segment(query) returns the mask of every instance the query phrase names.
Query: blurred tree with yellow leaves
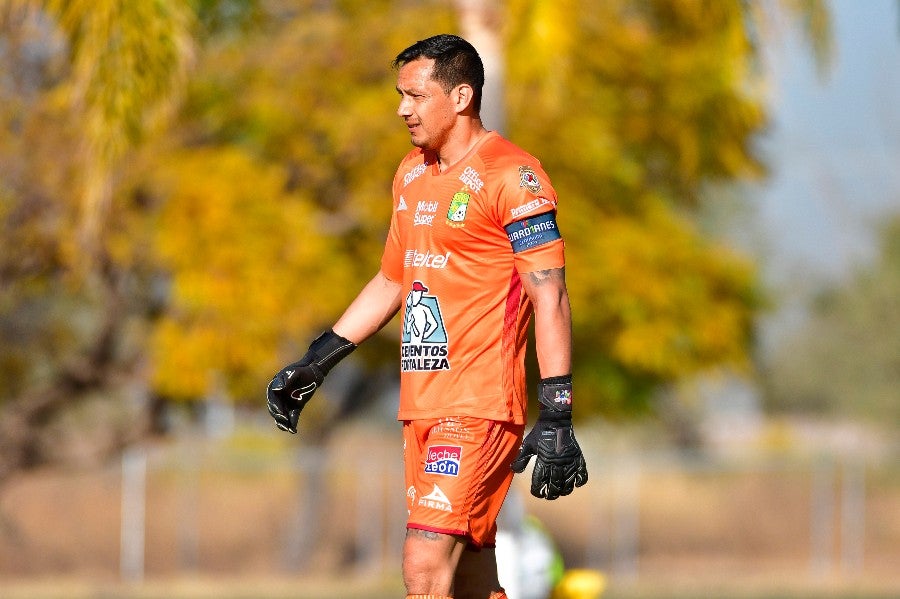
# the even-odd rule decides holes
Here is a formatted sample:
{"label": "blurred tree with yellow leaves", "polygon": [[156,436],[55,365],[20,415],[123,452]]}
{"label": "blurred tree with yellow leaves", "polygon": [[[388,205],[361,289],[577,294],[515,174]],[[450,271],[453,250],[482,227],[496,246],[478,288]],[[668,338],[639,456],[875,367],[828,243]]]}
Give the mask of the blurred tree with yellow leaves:
{"label": "blurred tree with yellow leaves", "polygon": [[165,165],[156,189],[167,197],[155,225],[154,243],[158,256],[171,273],[172,293],[170,310],[158,322],[153,340],[156,390],[166,396],[190,400],[205,396],[214,377],[223,377],[231,393],[239,397],[257,397],[267,372],[260,368],[282,358],[278,350],[292,339],[304,339],[313,328],[321,326],[335,309],[325,301],[346,302],[358,284],[339,236],[324,235],[317,226],[318,214],[306,191],[288,191],[284,169],[254,157],[234,146],[227,145],[216,148],[199,148],[174,155]]}
{"label": "blurred tree with yellow leaves", "polygon": [[102,241],[111,208],[115,174],[125,153],[175,105],[193,49],[191,33],[193,13],[186,2],[124,2],[120,0],[5,0],[2,15],[6,24],[15,21],[21,26],[47,30],[44,38],[32,38],[31,43],[40,43],[40,39],[51,40],[59,44],[66,57],[64,70],[52,85],[55,100],[66,107],[71,117],[70,124],[78,138],[75,152],[77,167],[70,182],[70,191],[77,204],[77,237],[65,243],[66,258],[72,262],[89,262],[78,266],[94,267],[91,262],[102,259]]}
{"label": "blurred tree with yellow leaves", "polygon": [[[752,262],[702,234],[695,223],[697,210],[711,184],[763,177],[766,171],[753,150],[754,137],[767,125],[757,53],[768,22],[758,8],[736,0],[563,1],[511,0],[507,5],[507,91],[511,137],[541,157],[561,196],[560,226],[567,240],[569,286],[573,307],[577,379],[590,390],[578,402],[609,414],[643,412],[658,385],[719,365],[747,367],[754,317],[763,300]],[[805,6],[785,6],[789,12],[822,16],[822,3],[810,2]],[[826,32],[818,30],[815,39],[827,39]]]}
{"label": "blurred tree with yellow leaves", "polygon": [[[570,254],[569,277],[575,316],[577,376],[594,400],[585,410],[625,414],[644,410],[657,386],[718,364],[746,365],[754,314],[762,303],[752,263],[700,233],[692,220],[706,184],[765,176],[765,169],[753,153],[753,138],[767,123],[756,63],[764,21],[756,9],[738,1],[708,2],[681,0],[591,2],[514,0],[491,7],[503,13],[508,136],[542,158],[561,194],[563,226]],[[360,7],[354,3],[276,5],[249,35],[210,45],[192,82],[182,120],[184,153],[204,152],[211,162],[229,146],[281,171],[284,182],[281,215],[293,214],[288,202],[296,200],[311,227],[301,238],[309,250],[290,268],[305,285],[299,296],[279,295],[292,284],[279,274],[272,277],[282,289],[247,286],[242,298],[246,314],[279,322],[262,337],[228,334],[227,317],[212,329],[227,337],[192,335],[201,311],[214,320],[223,298],[209,295],[193,315],[179,309],[157,337],[158,355],[196,355],[179,369],[157,371],[172,393],[178,376],[191,380],[188,396],[196,393],[226,338],[243,338],[247,344],[238,377],[262,380],[282,362],[298,355],[316,328],[330,324],[376,267],[388,218],[387,183],[407,145],[393,116],[393,73],[386,67],[398,48],[438,31],[456,30],[455,3],[382,2]],[[175,306],[189,290],[192,271],[211,277],[199,261],[173,268]],[[267,272],[287,265],[277,253],[261,253],[246,266]],[[785,3],[787,9],[822,24],[821,3]],[[175,202],[161,236],[179,230],[178,219],[194,224],[181,202]],[[281,223],[270,232],[289,247],[296,243]],[[182,170],[209,170],[176,158]],[[241,395],[253,389],[234,383]],[[279,297],[271,305],[260,296]]]}
{"label": "blurred tree with yellow leaves", "polygon": [[[141,353],[135,324],[146,320],[141,300],[141,269],[120,260],[113,247],[117,226],[130,220],[137,205],[114,203],[127,153],[176,105],[178,85],[190,60],[192,11],[184,3],[57,0],[5,0],[0,5],[0,167],[0,382],[0,480],[17,468],[69,453],[71,437],[84,435],[80,428],[58,426],[65,415],[77,420],[92,417],[77,412],[92,399],[125,391],[140,374]],[[145,426],[120,422],[95,436],[97,446],[114,449]],[[130,256],[140,255],[140,248],[129,248]]]}
{"label": "blurred tree with yellow leaves", "polygon": [[[313,335],[331,324],[377,269],[390,214],[390,184],[398,159],[407,151],[408,141],[393,117],[396,99],[390,61],[407,40],[454,28],[452,11],[442,3],[401,2],[343,3],[276,3],[260,13],[252,30],[211,40],[189,85],[184,108],[168,142],[174,149],[156,157],[147,185],[161,205],[155,238],[161,261],[171,278],[171,308],[155,329],[153,344],[155,388],[166,396],[191,400],[203,395],[213,380],[223,380],[234,397],[257,403],[272,372],[302,353]],[[376,362],[384,353],[370,347],[361,350]]]}
{"label": "blurred tree with yellow leaves", "polygon": [[[59,417],[63,399],[149,381],[154,395],[195,401],[219,383],[238,401],[258,402],[271,372],[301,353],[312,336],[333,321],[378,265],[390,211],[390,180],[409,140],[397,119],[391,58],[411,41],[458,28],[459,3],[395,1],[177,0],[151,2],[4,0],[0,5],[0,125],[0,229],[1,241],[0,368],[4,430],[1,439],[19,439],[22,459],[36,460],[48,444],[31,431]],[[759,298],[753,265],[699,233],[693,218],[707,185],[765,175],[751,144],[767,122],[755,67],[761,40],[757,6],[733,0],[510,1],[499,4],[505,53],[506,135],[542,159],[560,194],[576,335],[576,372],[586,413],[626,414],[643,411],[657,386],[715,364],[745,360]],[[394,332],[388,331],[356,354],[369,362],[392,361]],[[822,37],[821,2],[784,2],[800,16]]]}

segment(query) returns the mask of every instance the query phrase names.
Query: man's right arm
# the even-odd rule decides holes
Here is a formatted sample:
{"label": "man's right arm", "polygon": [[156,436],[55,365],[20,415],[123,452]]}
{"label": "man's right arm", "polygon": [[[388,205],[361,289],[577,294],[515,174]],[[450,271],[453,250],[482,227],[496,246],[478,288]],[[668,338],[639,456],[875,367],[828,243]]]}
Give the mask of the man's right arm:
{"label": "man's right arm", "polygon": [[398,311],[400,306],[402,293],[402,285],[389,279],[380,271],[370,280],[334,325],[333,329],[336,334],[340,335],[358,345],[384,327]]}
{"label": "man's right arm", "polygon": [[328,373],[337,363],[351,353],[357,345],[377,332],[396,314],[400,305],[401,285],[390,280],[380,271],[362,290],[331,329],[323,333],[313,341],[308,351],[300,360],[285,367],[274,376],[267,388],[267,408],[281,430],[297,433],[297,425],[300,414]]}

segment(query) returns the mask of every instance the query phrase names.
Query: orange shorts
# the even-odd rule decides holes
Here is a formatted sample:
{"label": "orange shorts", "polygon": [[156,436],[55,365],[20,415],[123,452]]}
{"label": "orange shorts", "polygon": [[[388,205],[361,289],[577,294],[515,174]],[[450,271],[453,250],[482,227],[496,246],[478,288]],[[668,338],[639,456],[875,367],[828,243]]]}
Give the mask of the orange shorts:
{"label": "orange shorts", "polygon": [[510,466],[518,451],[524,434],[524,425],[467,417],[403,421],[405,476],[409,514],[407,527],[446,534],[466,536],[474,547],[494,547],[497,517],[514,475]]}

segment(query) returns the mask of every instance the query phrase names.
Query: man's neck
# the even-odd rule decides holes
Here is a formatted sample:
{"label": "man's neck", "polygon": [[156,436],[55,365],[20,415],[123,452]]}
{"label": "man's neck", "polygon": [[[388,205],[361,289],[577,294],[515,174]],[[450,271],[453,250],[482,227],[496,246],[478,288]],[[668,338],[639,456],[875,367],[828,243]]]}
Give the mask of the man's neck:
{"label": "man's neck", "polygon": [[488,132],[483,126],[481,121],[478,119],[472,121],[471,125],[467,126],[459,133],[453,136],[436,152],[439,170],[443,172],[451,168],[471,151],[475,146]]}

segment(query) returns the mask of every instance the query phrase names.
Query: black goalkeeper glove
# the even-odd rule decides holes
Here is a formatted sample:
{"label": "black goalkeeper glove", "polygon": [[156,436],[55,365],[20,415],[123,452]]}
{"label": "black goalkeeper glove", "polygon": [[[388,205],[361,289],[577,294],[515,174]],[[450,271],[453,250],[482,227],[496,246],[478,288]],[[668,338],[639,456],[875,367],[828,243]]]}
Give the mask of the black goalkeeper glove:
{"label": "black goalkeeper glove", "polygon": [[531,494],[537,497],[552,500],[572,493],[574,488],[584,485],[588,479],[586,464],[581,450],[575,438],[572,423],[572,392],[571,375],[543,379],[538,386],[538,398],[541,404],[539,416],[533,428],[524,439],[518,455],[510,466],[517,474],[524,471],[532,456],[537,456],[532,475]]}
{"label": "black goalkeeper glove", "polygon": [[333,366],[356,349],[357,345],[329,330],[315,339],[307,352],[300,360],[285,367],[277,373],[267,387],[267,402],[269,412],[275,420],[278,428],[296,434],[300,413]]}

